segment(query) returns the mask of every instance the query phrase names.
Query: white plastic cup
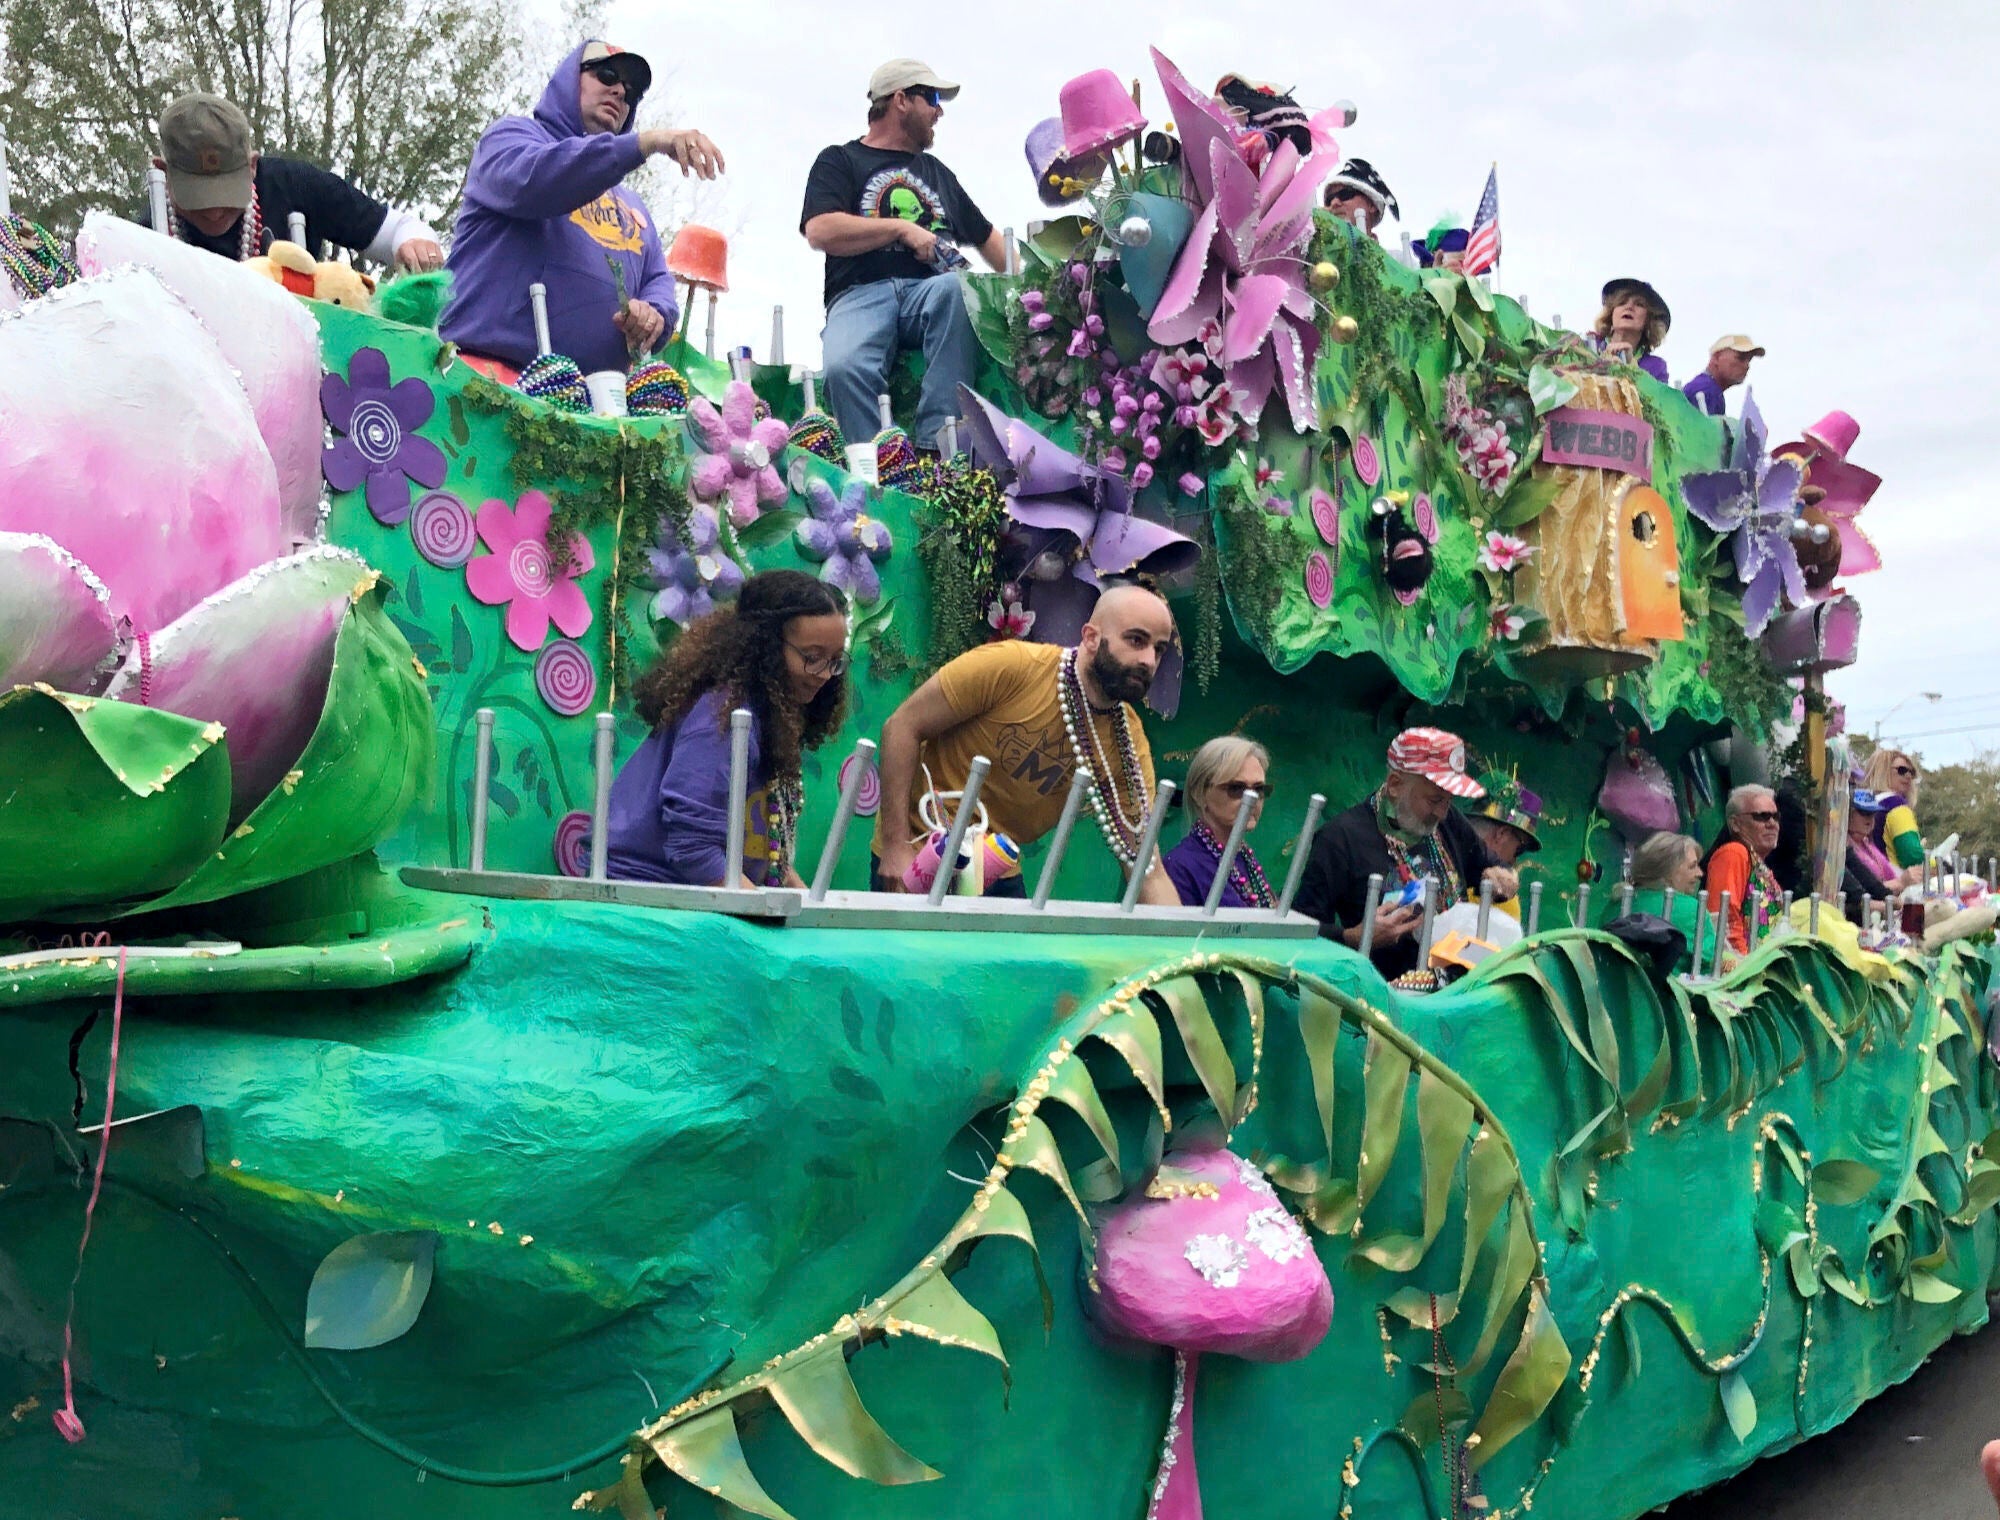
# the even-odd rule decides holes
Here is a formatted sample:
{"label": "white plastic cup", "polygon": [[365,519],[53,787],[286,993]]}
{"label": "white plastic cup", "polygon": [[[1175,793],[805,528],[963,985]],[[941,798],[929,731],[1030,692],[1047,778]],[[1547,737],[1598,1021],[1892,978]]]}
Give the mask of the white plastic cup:
{"label": "white plastic cup", "polygon": [[872,486],[879,485],[879,463],[875,444],[871,441],[863,444],[851,444],[846,447],[846,455],[850,474]]}
{"label": "white plastic cup", "polygon": [[628,415],[626,384],[627,376],[623,370],[605,370],[590,373],[584,377],[594,415],[606,417],[624,417]]}

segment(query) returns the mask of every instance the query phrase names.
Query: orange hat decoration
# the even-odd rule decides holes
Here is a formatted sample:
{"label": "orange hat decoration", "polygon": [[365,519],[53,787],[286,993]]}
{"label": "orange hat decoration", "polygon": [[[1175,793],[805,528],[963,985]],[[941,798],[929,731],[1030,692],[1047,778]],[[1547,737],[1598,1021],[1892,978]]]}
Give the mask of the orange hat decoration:
{"label": "orange hat decoration", "polygon": [[718,292],[727,292],[727,238],[718,230],[689,223],[678,230],[666,255],[666,266],[675,277],[689,284]]}

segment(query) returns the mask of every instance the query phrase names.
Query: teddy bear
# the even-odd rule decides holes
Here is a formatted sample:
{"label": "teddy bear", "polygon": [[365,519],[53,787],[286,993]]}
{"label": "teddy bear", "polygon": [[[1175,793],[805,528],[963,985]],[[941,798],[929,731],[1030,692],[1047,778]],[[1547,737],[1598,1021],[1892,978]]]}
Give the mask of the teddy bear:
{"label": "teddy bear", "polygon": [[288,241],[274,240],[267,254],[247,261],[245,265],[296,294],[365,312],[372,309],[377,281],[348,265],[334,261],[316,263],[306,249]]}

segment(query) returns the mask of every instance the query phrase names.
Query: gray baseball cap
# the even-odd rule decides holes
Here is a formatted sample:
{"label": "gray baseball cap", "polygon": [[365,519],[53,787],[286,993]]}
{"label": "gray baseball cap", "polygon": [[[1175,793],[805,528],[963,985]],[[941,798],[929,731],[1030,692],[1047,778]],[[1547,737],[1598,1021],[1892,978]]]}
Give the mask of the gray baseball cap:
{"label": "gray baseball cap", "polygon": [[248,207],[253,195],[251,128],[243,112],[226,98],[195,91],[171,102],[161,114],[159,126],[162,152],[171,200],[181,210],[198,211]]}

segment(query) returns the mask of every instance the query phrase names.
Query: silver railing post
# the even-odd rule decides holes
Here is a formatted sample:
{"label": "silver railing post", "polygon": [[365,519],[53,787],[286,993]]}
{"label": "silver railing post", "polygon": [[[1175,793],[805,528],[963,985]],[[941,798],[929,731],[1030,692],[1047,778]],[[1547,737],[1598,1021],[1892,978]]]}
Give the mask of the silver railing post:
{"label": "silver railing post", "polygon": [[1281,894],[1275,908],[1276,916],[1282,919],[1288,915],[1301,885],[1311,847],[1326,801],[1325,795],[1316,793],[1310,797],[1304,824],[1294,845],[1293,856]]}
{"label": "silver railing post", "polygon": [[711,287],[708,291],[708,302],[705,347],[706,357],[713,359],[715,355],[717,292]]}
{"label": "silver railing post", "polygon": [[1384,879],[1381,873],[1371,873],[1368,879],[1363,913],[1360,928],[1360,937],[1357,947],[1358,953],[1365,958],[1371,955],[1375,928],[1375,920],[1381,908],[1384,891]]}
{"label": "silver railing post", "polygon": [[1701,977],[1707,932],[1709,895],[1707,889],[1703,888],[1697,893],[1697,911],[1695,935],[1692,950],[1692,975],[1697,978]]}
{"label": "silver railing post", "polygon": [[611,786],[615,718],[607,711],[595,715],[592,826],[589,879],[598,883],[608,879],[608,815]]}
{"label": "silver railing post", "polygon": [[1591,883],[1581,882],[1576,893],[1573,928],[1589,928],[1589,904],[1591,893]]}
{"label": "silver railing post", "polygon": [[805,368],[802,372],[802,381],[804,401],[804,409],[809,412],[817,409],[816,388],[816,376],[814,371]]}
{"label": "silver railing post", "polygon": [[733,890],[742,885],[748,784],[748,751],[752,715],[748,709],[736,708],[730,715],[731,743],[724,886]]}
{"label": "silver railing post", "polygon": [[769,363],[774,366],[783,367],[785,363],[784,307],[780,304],[773,307],[771,348]]}
{"label": "silver railing post", "polygon": [[1439,886],[1435,878],[1425,877],[1422,881],[1422,915],[1416,969],[1420,971],[1427,969],[1433,941]]}
{"label": "silver railing post", "polygon": [[1239,853],[1253,805],[1258,801],[1258,794],[1253,790],[1246,790],[1240,799],[1238,809],[1216,871],[1203,903],[1203,917],[1212,917],[1217,913],[1230,871]]}
{"label": "silver railing post", "polygon": [[880,430],[885,431],[893,426],[893,414],[890,395],[881,392],[878,396],[878,420]]}
{"label": "silver railing post", "polygon": [[147,180],[149,212],[154,230],[164,235],[169,234],[170,220],[169,200],[164,170],[154,167],[147,170]]}
{"label": "silver railing post", "polygon": [[537,356],[552,353],[552,347],[547,309],[547,297],[546,286],[540,282],[530,283],[528,291],[537,344]]}
{"label": "silver railing post", "polygon": [[1791,924],[1790,913],[1794,902],[1795,894],[1791,891],[1787,891],[1782,894],[1779,920],[1776,932],[1782,932],[1789,929]]}
{"label": "silver railing post", "polygon": [[824,900],[839,856],[844,846],[847,830],[857,804],[860,791],[873,767],[877,746],[874,740],[863,738],[858,741],[850,761],[848,776],[842,787],[836,811],[828,832],[808,895],[808,900],[816,903]]}
{"label": "silver railing post", "polygon": [[1544,883],[1537,881],[1530,884],[1527,914],[1524,924],[1524,935],[1531,936],[1538,933]]}
{"label": "silver railing post", "polygon": [[958,853],[975,812],[978,796],[991,765],[990,758],[976,754],[970,763],[967,776],[956,813],[948,831],[936,872],[928,894],[928,906],[935,907],[941,905],[957,872]]}
{"label": "silver railing post", "polygon": [[0,218],[11,214],[11,196],[7,154],[7,140],[4,127],[0,127]]}
{"label": "silver railing post", "polygon": [[1621,886],[1620,893],[1620,917],[1631,915],[1635,889],[1630,881],[1626,880]]}
{"label": "silver railing post", "polygon": [[1723,958],[1729,942],[1727,932],[1727,917],[1731,903],[1731,894],[1725,890],[1719,894],[1716,940],[1714,950],[1713,975],[1718,978],[1723,974]]}
{"label": "silver railing post", "polygon": [[1494,891],[1492,881],[1483,879],[1480,885],[1479,908],[1476,926],[1476,938],[1482,942],[1486,942],[1489,932],[1493,907]]}
{"label": "silver railing post", "polygon": [[1072,775],[1072,782],[1050,844],[1032,901],[1032,907],[1037,912],[1045,910],[1054,886],[1060,865],[1085,796],[1093,782],[1093,774],[1087,766],[1078,766]]}
{"label": "silver railing post", "polygon": [[287,236],[294,244],[310,252],[306,240],[306,216],[300,211],[290,211],[287,217]]}
{"label": "silver railing post", "polygon": [[1121,912],[1130,913],[1136,908],[1142,886],[1151,866],[1166,812],[1177,789],[1176,784],[1168,779],[1158,783],[1153,806],[1145,823],[1137,853],[1120,902]]}
{"label": "silver railing post", "polygon": [[476,711],[475,769],[472,802],[470,858],[470,871],[477,872],[485,871],[495,709],[482,707]]}
{"label": "silver railing post", "polygon": [[1809,896],[1809,933],[1815,937],[1819,936],[1819,922],[1821,906],[1821,895],[1816,891]]}
{"label": "silver railing post", "polygon": [[1003,240],[1005,272],[1010,276],[1017,275],[1021,272],[1016,234],[1012,227],[1003,228]]}

